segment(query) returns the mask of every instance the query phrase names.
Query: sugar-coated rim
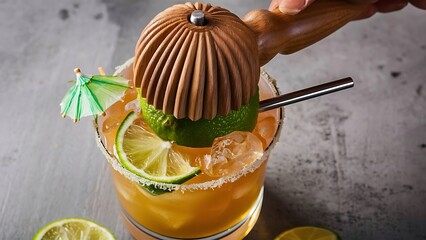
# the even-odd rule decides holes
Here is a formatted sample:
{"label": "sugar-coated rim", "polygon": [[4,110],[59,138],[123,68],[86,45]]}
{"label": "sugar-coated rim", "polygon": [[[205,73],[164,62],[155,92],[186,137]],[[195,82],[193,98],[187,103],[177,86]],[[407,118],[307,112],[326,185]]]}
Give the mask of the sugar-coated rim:
{"label": "sugar-coated rim", "polygon": [[[113,168],[118,172],[133,182],[145,185],[150,185],[163,190],[179,190],[183,191],[204,190],[217,188],[228,182],[233,182],[246,174],[254,172],[269,156],[271,151],[279,140],[284,118],[284,109],[282,106],[280,109],[278,125],[274,137],[272,141],[265,150],[261,158],[258,159],[248,166],[245,167],[237,173],[222,178],[201,183],[197,183],[185,184],[187,183],[180,184],[160,183],[149,180],[139,176],[129,171],[123,167],[115,156],[111,155],[102,142],[98,128],[97,121],[94,122],[94,126],[96,131],[96,138],[98,146]],[[276,96],[280,94],[279,90],[274,79],[265,72],[264,69],[261,69],[261,78],[264,78],[269,86],[273,91]],[[122,65],[117,67],[114,75],[120,75],[121,72],[133,64],[134,58],[131,58]]]}

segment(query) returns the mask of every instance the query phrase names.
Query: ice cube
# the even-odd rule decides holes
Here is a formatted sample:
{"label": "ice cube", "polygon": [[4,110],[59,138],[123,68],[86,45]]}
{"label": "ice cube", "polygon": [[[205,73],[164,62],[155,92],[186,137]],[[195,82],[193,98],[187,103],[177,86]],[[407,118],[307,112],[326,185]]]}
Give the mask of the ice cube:
{"label": "ice cube", "polygon": [[275,117],[270,115],[265,115],[261,114],[263,115],[259,115],[258,120],[256,127],[253,132],[262,142],[264,150],[267,147],[274,137],[278,122],[277,121]]}
{"label": "ice cube", "polygon": [[213,143],[210,155],[205,155],[200,161],[201,168],[204,173],[212,177],[220,177],[229,176],[240,171],[261,157],[263,153],[262,143],[260,139],[250,132],[236,131],[225,136],[216,138]]}

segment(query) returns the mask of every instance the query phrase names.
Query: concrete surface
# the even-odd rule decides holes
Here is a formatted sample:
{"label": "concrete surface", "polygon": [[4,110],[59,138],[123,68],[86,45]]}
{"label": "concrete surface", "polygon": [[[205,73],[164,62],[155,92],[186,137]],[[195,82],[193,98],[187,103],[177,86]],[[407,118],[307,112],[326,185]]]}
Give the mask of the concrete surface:
{"label": "concrete surface", "polygon": [[[331,228],[339,233],[343,239],[426,239],[426,27],[426,12],[409,7],[402,11],[385,15],[379,14],[370,19],[352,23],[329,38],[296,54],[277,57],[265,67],[277,80],[284,93],[347,76],[353,77],[357,81],[354,89],[287,107],[284,132],[272,156],[267,172],[265,202],[259,221],[247,239],[271,239],[283,230],[300,225],[317,225]],[[100,223],[112,230],[119,239],[131,239],[118,217],[118,206],[105,160],[96,146],[90,120],[86,119],[77,124],[59,117],[59,102],[69,86],[68,80],[73,78],[72,68],[78,66],[89,73],[94,73],[99,64],[112,73],[112,68],[132,56],[134,45],[142,29],[155,14],[178,1],[154,1],[70,0],[66,1],[44,0],[31,1],[17,0],[1,0],[0,5],[0,70],[2,77],[0,91],[0,110],[2,114],[0,126],[0,239],[30,239],[39,228],[51,221],[65,217],[85,217]],[[241,15],[255,8],[267,8],[268,0],[226,1],[211,1]]]}

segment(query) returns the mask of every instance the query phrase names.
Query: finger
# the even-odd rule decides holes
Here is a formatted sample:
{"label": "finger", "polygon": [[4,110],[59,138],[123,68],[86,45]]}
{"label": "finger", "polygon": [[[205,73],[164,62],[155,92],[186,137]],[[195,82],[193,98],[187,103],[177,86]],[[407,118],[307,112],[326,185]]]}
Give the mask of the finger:
{"label": "finger", "polygon": [[410,0],[409,2],[413,5],[417,7],[417,8],[424,9],[426,10],[426,0]]}
{"label": "finger", "polygon": [[279,5],[279,10],[284,13],[290,15],[294,15],[300,12],[303,8],[305,4],[305,0],[282,0]]}
{"label": "finger", "polygon": [[311,4],[315,0],[281,0],[279,3],[279,10],[284,13],[290,15],[294,15],[298,13],[305,8]]}
{"label": "finger", "polygon": [[382,0],[378,2],[377,1],[376,5],[379,12],[383,12],[383,13],[395,11],[399,10],[405,7],[408,3],[408,1],[406,0]]}

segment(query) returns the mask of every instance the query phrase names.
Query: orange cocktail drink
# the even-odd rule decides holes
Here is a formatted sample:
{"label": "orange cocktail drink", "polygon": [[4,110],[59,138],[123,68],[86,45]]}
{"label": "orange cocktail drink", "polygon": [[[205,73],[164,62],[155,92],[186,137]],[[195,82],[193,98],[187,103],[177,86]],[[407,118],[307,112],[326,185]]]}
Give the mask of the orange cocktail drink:
{"label": "orange cocktail drink", "polygon": [[[116,103],[107,110],[105,116],[98,117],[98,129],[101,147],[112,165],[112,174],[117,196],[122,207],[123,219],[131,234],[137,239],[172,239],[176,238],[183,239],[197,238],[216,239],[222,238],[229,239],[239,239],[247,235],[256,221],[260,211],[263,194],[263,185],[266,166],[270,151],[278,138],[283,117],[283,112],[282,108],[259,113],[257,125],[253,132],[261,141],[264,149],[263,155],[248,165],[228,176],[220,177],[212,177],[202,172],[188,181],[180,185],[174,184],[163,184],[162,189],[170,190],[163,194],[155,195],[146,190],[143,184],[150,184],[144,179],[139,177],[122,167],[114,155],[114,140],[117,129],[128,113],[138,108],[137,93],[135,89],[129,89],[123,99]],[[277,90],[264,72],[259,80],[260,99],[269,98],[278,94]],[[200,164],[197,157],[211,150],[207,148],[193,148],[178,146],[179,150],[184,153],[191,165]],[[117,72],[131,81],[133,75],[130,63]]]}

